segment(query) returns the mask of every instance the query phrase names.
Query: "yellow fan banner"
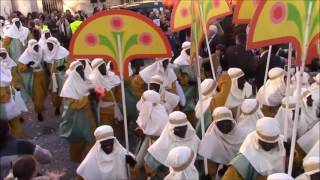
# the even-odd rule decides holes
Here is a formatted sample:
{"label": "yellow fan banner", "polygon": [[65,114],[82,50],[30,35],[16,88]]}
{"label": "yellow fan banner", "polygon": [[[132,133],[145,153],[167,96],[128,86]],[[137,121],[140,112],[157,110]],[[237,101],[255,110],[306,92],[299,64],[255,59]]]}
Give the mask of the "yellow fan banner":
{"label": "yellow fan banner", "polygon": [[207,26],[209,24],[211,20],[222,17],[226,16],[232,13],[229,3],[225,0],[181,0],[177,2],[176,2],[172,12],[170,24],[171,24],[171,28],[172,32],[176,32],[190,27],[192,23],[192,2],[198,3],[202,8],[203,12],[204,20]]}
{"label": "yellow fan banner", "polygon": [[[149,18],[128,10],[109,10],[97,14],[91,17],[87,21],[83,22],[72,38],[70,46],[70,50],[71,58],[105,58],[111,60],[116,63],[115,70],[117,71],[120,67],[128,67],[129,60],[146,57],[151,58],[171,57],[171,48],[167,38],[160,28],[155,25]],[[123,69],[126,75],[127,73],[127,68]]]}
{"label": "yellow fan banner", "polygon": [[[298,65],[301,61],[301,55],[305,41],[307,48],[306,52],[307,56],[306,64],[310,63],[312,57],[318,56],[316,49],[318,41],[320,37],[320,1],[316,0],[292,1],[294,0],[276,0],[268,1],[264,0],[259,3],[256,11],[251,21],[247,44],[249,49],[271,45],[291,42],[297,50]],[[309,7],[310,9],[310,22],[308,28],[306,28],[307,24],[307,16]],[[306,31],[308,38],[304,35]]]}
{"label": "yellow fan banner", "polygon": [[233,23],[238,24],[249,24],[254,14],[259,2],[259,0],[238,0],[235,6],[235,8],[233,18]]}

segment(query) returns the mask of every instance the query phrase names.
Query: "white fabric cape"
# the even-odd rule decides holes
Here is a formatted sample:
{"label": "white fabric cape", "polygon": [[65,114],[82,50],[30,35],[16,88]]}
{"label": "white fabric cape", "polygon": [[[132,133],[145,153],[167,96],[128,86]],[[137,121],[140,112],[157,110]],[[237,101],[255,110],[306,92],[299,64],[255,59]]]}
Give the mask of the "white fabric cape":
{"label": "white fabric cape", "polygon": [[4,32],[4,36],[6,37],[9,37],[15,39],[19,39],[22,44],[25,45],[29,34],[29,29],[21,25],[19,29],[17,27],[15,24],[10,25]]}
{"label": "white fabric cape", "polygon": [[244,141],[239,150],[240,153],[243,154],[250,163],[258,173],[264,176],[267,176],[271,174],[277,173],[284,172],[285,168],[285,160],[286,152],[283,143],[283,136],[280,135],[278,143],[278,147],[271,150],[267,152],[262,149],[258,143],[257,134],[256,136],[256,131],[254,131],[249,134]]}
{"label": "white fabric cape", "polygon": [[[285,96],[286,84],[285,86],[284,80],[282,75],[281,77],[271,80],[267,80],[266,84],[260,88],[258,92],[256,97],[259,102],[259,104],[261,104],[269,106],[276,106],[280,105],[282,100]],[[263,90],[265,85],[265,93]]]}
{"label": "white fabric cape", "polygon": [[33,68],[35,68],[41,66],[42,56],[42,51],[40,45],[39,48],[39,52],[34,51],[33,47],[36,45],[36,44],[31,47],[28,46],[26,50],[23,52],[21,56],[20,56],[18,61],[21,63],[26,65],[27,64],[30,62],[34,62],[34,64],[30,66]]}
{"label": "white fabric cape", "polygon": [[161,101],[162,101],[165,108],[168,114],[170,114],[178,104],[180,100],[180,97],[179,96],[164,89],[160,92],[160,93],[162,97],[161,96]]}
{"label": "white fabric cape", "polygon": [[255,131],[256,127],[256,122],[260,119],[264,117],[264,116],[260,109],[257,110],[257,111],[250,115],[247,115],[241,114],[237,121],[238,123],[237,125],[240,130],[241,137],[244,138],[250,133],[254,131]]}
{"label": "white fabric cape", "polygon": [[243,90],[240,90],[238,87],[238,83],[236,78],[235,77],[232,81],[230,92],[226,101],[225,106],[229,108],[233,108],[239,106],[245,98],[249,98],[252,94],[252,87],[249,83],[245,82]]}
{"label": "white fabric cape", "polygon": [[121,146],[118,140],[114,139],[114,146],[113,150],[111,154],[106,154],[101,148],[100,141],[97,141],[77,169],[77,174],[86,180],[96,180],[123,179],[127,179],[127,170],[125,156],[127,154],[125,149]]}
{"label": "white fabric cape", "polygon": [[[280,126],[280,131],[283,136],[284,134],[285,120],[285,116],[286,108],[285,108],[281,106],[278,110],[277,115],[276,113],[275,117],[278,121]],[[292,135],[293,125],[294,120],[293,122],[293,117],[294,115],[292,110],[288,109],[288,121],[287,132],[287,136],[289,139]]]}
{"label": "white fabric cape", "polygon": [[[168,122],[161,134],[159,138],[149,147],[148,152],[159,162],[169,168],[169,166],[166,161],[168,155],[171,149],[178,146],[186,146],[192,149],[194,153],[195,152],[198,152],[198,148],[200,141],[196,134],[194,129],[190,123],[188,122],[185,124],[173,125]],[[185,138],[180,138],[173,134],[173,131],[174,127],[179,126],[184,126],[182,125],[187,125],[187,130]]]}
{"label": "white fabric cape", "polygon": [[215,121],[213,121],[207,130],[204,137],[203,138],[200,143],[199,150],[199,154],[213,161],[213,162],[220,163],[226,165],[235,157],[244,139],[240,136],[239,135],[239,130],[237,126],[235,125],[234,129],[230,132],[227,134],[223,134],[218,128]]}
{"label": "white fabric cape", "polygon": [[50,50],[46,47],[44,50],[44,61],[46,61],[48,63],[53,63],[53,60],[57,60],[65,58],[69,55],[69,51],[60,45],[58,45],[58,46],[54,44],[54,47],[52,51],[48,51]]}
{"label": "white fabric cape", "polygon": [[186,49],[183,49],[180,54],[174,61],[174,63],[173,61],[174,65],[181,66],[186,66],[190,65],[190,56],[186,53]]}
{"label": "white fabric cape", "polygon": [[320,132],[319,133],[320,125],[320,121],[314,125],[313,128],[308,131],[297,140],[297,142],[299,145],[304,151],[304,152],[308,153],[315,143],[319,140]]}

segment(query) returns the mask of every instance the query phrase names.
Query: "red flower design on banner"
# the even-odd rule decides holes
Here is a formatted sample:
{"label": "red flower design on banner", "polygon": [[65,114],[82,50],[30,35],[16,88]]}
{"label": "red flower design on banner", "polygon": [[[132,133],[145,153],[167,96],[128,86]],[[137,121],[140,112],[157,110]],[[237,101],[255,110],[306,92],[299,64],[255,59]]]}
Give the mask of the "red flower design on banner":
{"label": "red flower design on banner", "polygon": [[119,31],[123,28],[124,24],[123,20],[120,18],[120,17],[116,16],[112,18],[111,23],[111,27],[116,30]]}
{"label": "red flower design on banner", "polygon": [[181,8],[180,14],[181,12],[181,16],[185,18],[186,17],[189,15],[189,10],[187,8],[183,8],[182,10]]}
{"label": "red flower design on banner", "polygon": [[286,14],[286,7],[283,3],[279,2],[275,4],[274,4],[271,9],[270,15],[271,21],[275,24],[281,23],[285,18]]}
{"label": "red flower design on banner", "polygon": [[88,34],[85,36],[85,40],[86,44],[90,46],[94,46],[98,43],[98,39],[96,35],[94,34],[88,33],[90,34]]}
{"label": "red flower design on banner", "polygon": [[219,8],[220,6],[220,2],[221,4],[220,0],[213,0],[213,4],[215,8]]}
{"label": "red flower design on banner", "polygon": [[141,34],[139,38],[139,42],[143,45],[146,45],[147,46],[151,44],[153,40],[152,41],[152,36],[149,34],[151,33],[145,32]]}

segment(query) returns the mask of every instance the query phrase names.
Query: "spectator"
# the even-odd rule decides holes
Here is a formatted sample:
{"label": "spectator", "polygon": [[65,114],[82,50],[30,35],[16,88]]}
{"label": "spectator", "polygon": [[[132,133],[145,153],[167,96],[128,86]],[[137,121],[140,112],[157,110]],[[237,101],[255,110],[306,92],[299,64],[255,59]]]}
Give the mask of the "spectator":
{"label": "spectator", "polygon": [[19,156],[26,155],[34,155],[37,160],[41,163],[50,163],[52,158],[51,154],[48,150],[44,149],[39,146],[27,141],[23,140],[19,140],[15,138],[11,135],[9,125],[7,121],[1,120],[0,121],[0,179],[2,179],[7,176],[11,167],[12,162],[18,158]]}
{"label": "spectator", "polygon": [[56,36],[59,40],[62,43],[63,47],[68,48],[69,46],[69,42],[71,37],[70,26],[70,25],[67,19],[66,20],[66,16],[61,16],[59,20],[56,22],[56,26],[57,24],[59,30],[58,31],[58,36]]}

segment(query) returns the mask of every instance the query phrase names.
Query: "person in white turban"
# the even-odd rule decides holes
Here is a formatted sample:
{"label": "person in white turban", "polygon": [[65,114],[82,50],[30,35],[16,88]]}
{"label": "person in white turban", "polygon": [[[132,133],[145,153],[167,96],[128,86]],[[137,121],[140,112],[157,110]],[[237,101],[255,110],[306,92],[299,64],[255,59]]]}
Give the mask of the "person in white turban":
{"label": "person in white turban", "polygon": [[319,73],[314,77],[313,78],[315,82],[311,84],[311,86],[307,89],[311,92],[313,99],[318,101],[319,104],[320,99],[319,95],[320,89],[320,73]]}
{"label": "person in white turban", "polygon": [[198,101],[195,108],[195,114],[198,121],[195,129],[196,129],[197,136],[201,138],[202,137],[201,130],[201,116],[203,116],[204,120],[204,124],[205,130],[204,130],[205,132],[210,125],[212,121],[212,114],[213,110],[211,106],[211,101],[216,92],[216,81],[212,79],[205,79],[201,84],[202,105],[202,106],[200,109],[200,100],[198,100]]}
{"label": "person in white turban", "polygon": [[319,153],[318,155],[309,157],[305,159],[304,158],[303,165],[304,169],[304,173],[294,179],[297,180],[315,180],[319,179],[320,175],[320,160]]}
{"label": "person in white turban", "polygon": [[20,138],[22,135],[22,128],[20,120],[20,116],[21,112],[16,108],[16,102],[14,98],[14,94],[17,93],[14,86],[12,82],[13,80],[12,72],[11,71],[13,67],[17,66],[17,64],[10,57],[7,52],[5,48],[0,48],[0,119],[2,120],[9,121],[10,128],[11,132],[11,134],[17,138]]}
{"label": "person in white turban", "polygon": [[174,60],[173,64],[176,66],[189,66],[190,64],[190,58],[189,53],[191,45],[191,42],[187,41],[183,43],[181,48],[182,48],[180,55]]}
{"label": "person in white turban", "polygon": [[159,93],[160,95],[160,100],[161,104],[163,104],[166,109],[167,113],[169,114],[175,109],[178,104],[180,99],[178,95],[175,94],[170,92],[164,88],[162,76],[158,75],[153,75],[148,85],[150,90],[153,90]]}
{"label": "person in white turban", "polygon": [[59,96],[60,93],[62,88],[65,77],[65,73],[68,66],[68,63],[67,58],[69,54],[69,51],[60,45],[59,41],[55,38],[53,37],[49,37],[46,42],[47,46],[44,50],[44,54],[43,54],[45,62],[48,63],[48,67],[51,74],[51,85],[50,83],[51,90],[52,102],[55,109],[55,115],[60,115],[60,108],[62,101],[62,100]]}
{"label": "person in white turban", "polygon": [[104,96],[100,95],[99,102],[99,120],[98,120],[101,125],[107,125],[114,126],[116,120],[122,120],[122,115],[119,109],[118,101],[119,102],[120,101],[120,97],[121,93],[119,85],[120,85],[120,78],[116,75],[110,70],[107,70],[107,64],[104,60],[100,58],[97,58],[92,61],[91,66],[92,64],[92,73],[88,76],[89,80],[93,83],[95,87],[99,87],[103,88],[105,92],[106,92]]}
{"label": "person in white turban", "polygon": [[163,87],[168,90],[172,92],[176,92],[175,82],[177,79],[177,77],[174,71],[173,66],[170,62],[168,58],[164,58],[166,59],[157,60],[152,64],[146,67],[139,72],[139,76],[136,76],[133,80],[131,84],[135,92],[133,93],[140,98],[145,89],[144,88],[144,84],[149,84],[153,75],[159,75],[162,77],[163,81]]}
{"label": "person in white turban", "polygon": [[137,108],[139,112],[139,115],[136,121],[138,128],[135,130],[138,137],[140,137],[143,141],[141,145],[138,150],[137,159],[138,164],[136,165],[140,168],[143,164],[144,158],[150,145],[158,138],[166,125],[168,121],[168,114],[163,104],[161,105],[160,94],[152,90],[146,90],[143,94],[141,98],[137,104]]}
{"label": "person in white turban", "polygon": [[234,117],[238,117],[240,114],[240,109],[238,108],[241,104],[244,99],[252,96],[252,87],[245,79],[245,75],[243,71],[239,68],[230,68],[229,70],[228,68],[228,73],[231,78],[231,86],[229,94],[226,101],[225,106],[231,109]]}
{"label": "person in white turban", "polygon": [[276,174],[272,174],[267,177],[267,180],[294,180],[294,178],[287,174],[283,173],[274,173]]}
{"label": "person in white turban", "polygon": [[169,120],[162,132],[159,138],[149,147],[148,152],[144,159],[145,161],[145,167],[147,175],[153,177],[161,177],[168,172],[168,169],[170,166],[166,160],[169,153],[172,149],[178,146],[187,146],[194,152],[198,152],[198,148],[200,140],[195,133],[194,129],[187,119],[187,115],[182,112],[178,111],[173,111],[169,116]]}
{"label": "person in white turban", "polygon": [[264,116],[260,109],[260,106],[257,100],[255,99],[245,99],[241,105],[241,114],[237,120],[237,125],[240,130],[241,128],[241,134],[242,138],[244,138],[250,133],[254,131],[256,127],[256,122],[260,119],[264,117]]}
{"label": "person in white turban", "polygon": [[88,97],[89,93],[89,90],[93,88],[85,79],[84,70],[82,63],[78,61],[73,61],[70,65],[68,78],[66,80],[61,91],[60,97],[66,98],[67,105],[64,112],[62,116],[62,121],[59,128],[60,136],[64,138],[69,141],[70,145],[69,154],[71,160],[76,162],[80,162],[85,153],[93,142],[93,132],[96,126],[93,112],[90,105]]}
{"label": "person in white turban", "polygon": [[4,32],[4,37],[2,46],[7,49],[10,56],[17,64],[18,62],[18,60],[23,51],[27,44],[27,40],[30,32],[28,28],[24,27],[19,19],[20,18],[13,18],[12,21],[12,25],[10,25],[8,29]]}
{"label": "person in white turban", "polygon": [[254,179],[265,178],[271,174],[283,172],[285,171],[285,162],[286,152],[283,141],[283,137],[280,133],[279,122],[274,118],[269,117],[265,117],[258,120],[256,126],[256,130],[248,135],[244,141],[240,148],[239,153],[236,157],[231,160],[230,165],[223,177],[222,180],[231,180]]}
{"label": "person in white turban", "polygon": [[95,130],[94,134],[96,141],[94,145],[81,163],[77,169],[77,174],[85,180],[95,180],[124,179],[128,179],[127,165],[130,165],[130,167],[134,167],[135,163],[134,157],[119,143],[117,139],[114,135],[113,128],[107,125],[102,125]]}
{"label": "person in white turban", "polygon": [[[291,139],[293,127],[294,122],[295,110],[297,99],[295,96],[288,96],[288,106],[287,123],[287,129],[286,136],[287,134],[285,141]],[[286,111],[286,103],[287,99],[285,96],[282,100],[282,103],[275,117],[278,121],[280,125],[280,130],[282,135],[285,135],[285,125],[286,121],[285,117]]]}
{"label": "person in white turban", "polygon": [[43,121],[43,116],[42,114],[44,110],[44,105],[48,88],[48,79],[47,75],[43,66],[42,55],[42,50],[37,41],[33,39],[29,40],[27,49],[22,54],[19,59],[18,69],[22,77],[23,82],[25,90],[32,99],[34,105],[34,109],[37,114],[39,121]]}
{"label": "person in white turban", "polygon": [[[209,159],[209,174],[211,177],[211,179],[215,179],[216,177],[220,177],[221,173],[219,171],[225,169],[228,164],[236,155],[244,139],[240,135],[240,129],[238,129],[236,122],[233,117],[231,110],[226,107],[217,107],[214,111],[212,115],[213,121],[207,130],[205,135],[200,143],[199,150],[199,154],[208,159]],[[217,166],[219,174],[215,172]]]}
{"label": "person in white turban", "polygon": [[274,117],[278,110],[278,108],[281,104],[282,99],[285,97],[286,84],[285,83],[285,72],[282,68],[276,67],[269,70],[268,75],[269,79],[259,90],[256,97],[259,103],[259,104],[263,105],[262,109],[261,109],[265,116]]}
{"label": "person in white turban", "polygon": [[89,80],[89,76],[92,72],[92,68],[91,63],[89,59],[76,59],[81,62],[84,67],[85,77],[86,80]]}
{"label": "person in white turban", "polygon": [[48,38],[52,37],[51,33],[49,29],[44,29],[46,30],[42,30],[41,33],[41,37],[39,41],[38,42],[39,45],[43,51],[47,48],[47,44],[46,42]]}
{"label": "person in white turban", "polygon": [[199,178],[199,174],[197,170],[194,165],[194,156],[196,156],[196,152],[193,152],[189,147],[185,146],[180,146],[174,148],[170,151],[166,160],[170,167],[170,173],[163,179],[166,180],[198,180]]}
{"label": "person in white turban", "polygon": [[299,120],[298,129],[298,137],[302,136],[307,131],[313,127],[316,123],[320,121],[320,117],[317,114],[317,109],[319,105],[315,103],[317,103],[317,99],[315,99],[309,90],[303,88],[302,90],[301,101],[302,101],[301,106],[301,115]]}

